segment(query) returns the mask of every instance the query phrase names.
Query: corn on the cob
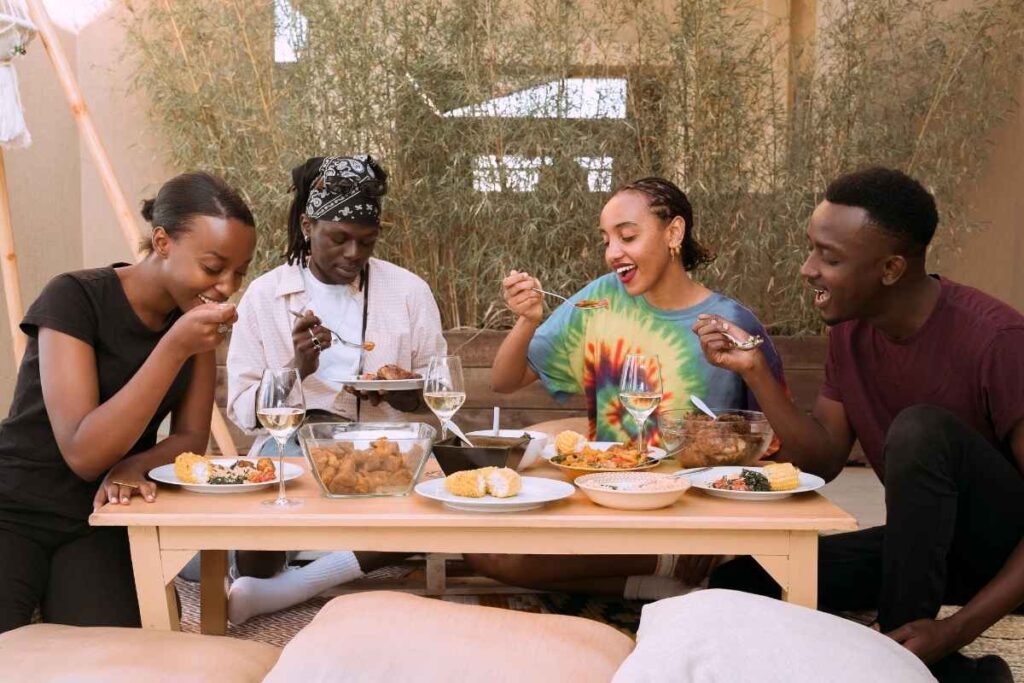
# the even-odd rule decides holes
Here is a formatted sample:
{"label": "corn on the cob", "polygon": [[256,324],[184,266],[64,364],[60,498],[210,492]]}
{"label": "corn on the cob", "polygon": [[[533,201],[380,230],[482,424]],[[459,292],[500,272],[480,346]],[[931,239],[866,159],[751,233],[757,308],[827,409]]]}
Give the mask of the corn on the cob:
{"label": "corn on the cob", "polygon": [[799,486],[799,469],[790,463],[787,462],[783,463],[774,463],[766,464],[763,468],[763,472],[767,478],[772,491],[783,491],[795,489]]}

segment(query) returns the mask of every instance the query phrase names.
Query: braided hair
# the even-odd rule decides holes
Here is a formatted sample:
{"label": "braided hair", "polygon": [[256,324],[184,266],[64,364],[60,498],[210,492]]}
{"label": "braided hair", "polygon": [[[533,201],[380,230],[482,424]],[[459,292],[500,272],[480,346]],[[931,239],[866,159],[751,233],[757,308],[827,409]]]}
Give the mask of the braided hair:
{"label": "braided hair", "polygon": [[664,221],[669,222],[679,215],[686,222],[681,252],[682,265],[686,271],[691,271],[709,263],[714,259],[714,255],[697,241],[694,234],[695,224],[692,207],[686,195],[677,185],[666,179],[658,177],[646,177],[619,187],[614,194],[629,191],[638,192],[648,197],[648,206],[653,214]]}

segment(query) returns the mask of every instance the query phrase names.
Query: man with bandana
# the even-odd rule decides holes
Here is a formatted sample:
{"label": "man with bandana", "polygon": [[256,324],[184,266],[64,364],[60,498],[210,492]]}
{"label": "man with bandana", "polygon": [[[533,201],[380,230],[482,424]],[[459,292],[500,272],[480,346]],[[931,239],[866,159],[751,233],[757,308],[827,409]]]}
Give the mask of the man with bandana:
{"label": "man with bandana", "polygon": [[[287,262],[251,282],[241,301],[228,353],[228,415],[242,430],[256,431],[256,392],[265,368],[295,367],[302,378],[308,420],[407,421],[410,413],[423,410],[419,391],[353,393],[343,390],[338,378],[356,376],[391,364],[423,375],[431,356],[447,353],[438,308],[430,288],[420,277],[400,267],[372,256],[381,232],[381,201],[387,191],[387,173],[371,156],[314,157],[292,170],[294,196],[289,213]],[[244,576],[233,583],[229,601],[229,620],[238,625],[254,615],[280,610],[402,557],[393,554],[343,552],[329,554],[302,568],[278,573],[285,559],[282,553],[237,553],[238,572]],[[267,455],[274,453],[273,442],[263,435],[254,443],[251,454]],[[368,352],[338,343],[331,331],[356,344],[370,342]],[[294,438],[287,446],[286,455],[302,455]]]}

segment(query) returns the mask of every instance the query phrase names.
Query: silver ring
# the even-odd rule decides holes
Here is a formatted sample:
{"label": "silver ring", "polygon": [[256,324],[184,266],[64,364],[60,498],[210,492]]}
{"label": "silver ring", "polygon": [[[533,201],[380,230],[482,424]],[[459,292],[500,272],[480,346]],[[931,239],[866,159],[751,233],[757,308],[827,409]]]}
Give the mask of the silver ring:
{"label": "silver ring", "polygon": [[225,335],[230,331],[231,327],[230,325],[224,323],[220,323],[216,329],[217,333],[221,335]]}
{"label": "silver ring", "polygon": [[318,337],[314,334],[312,329],[310,327],[309,331],[314,349],[317,353],[322,352],[322,346],[321,342]]}

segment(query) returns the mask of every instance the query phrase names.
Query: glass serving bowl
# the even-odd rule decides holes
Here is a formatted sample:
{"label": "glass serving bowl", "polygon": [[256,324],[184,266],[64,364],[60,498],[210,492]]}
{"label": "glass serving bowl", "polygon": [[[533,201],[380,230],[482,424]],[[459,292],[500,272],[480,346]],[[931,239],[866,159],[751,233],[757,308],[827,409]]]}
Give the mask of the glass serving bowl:
{"label": "glass serving bowl", "polygon": [[436,431],[431,425],[420,423],[339,423],[326,422],[303,425],[299,432],[299,443],[324,496],[331,498],[355,498],[408,495],[416,483],[430,454]]}
{"label": "glass serving bowl", "polygon": [[756,411],[717,409],[711,408],[719,417],[713,421],[710,417],[695,409],[680,409],[661,411],[658,416],[659,431],[666,448],[676,457],[683,468],[711,466],[746,465],[753,464],[763,456],[772,442],[774,432],[763,413]]}

